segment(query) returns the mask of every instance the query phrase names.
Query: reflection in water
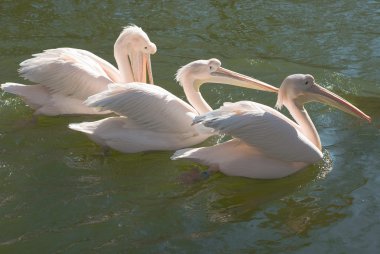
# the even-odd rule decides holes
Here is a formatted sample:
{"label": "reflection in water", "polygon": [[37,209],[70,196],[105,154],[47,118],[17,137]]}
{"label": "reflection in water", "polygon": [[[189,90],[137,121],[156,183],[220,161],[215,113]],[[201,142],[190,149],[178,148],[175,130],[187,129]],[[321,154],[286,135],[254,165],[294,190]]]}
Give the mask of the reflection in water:
{"label": "reflection in water", "polygon": [[[133,22],[142,27],[157,44],[158,52],[152,58],[157,83],[183,99],[183,90],[173,79],[178,67],[196,59],[220,58],[224,66],[255,77],[277,86],[290,73],[311,73],[321,85],[346,98],[373,117],[373,125],[364,124],[342,113],[317,104],[306,106],[319,132],[325,149],[323,163],[308,168],[290,177],[273,181],[261,181],[225,176],[218,174],[205,181],[189,186],[178,183],[178,176],[190,167],[190,163],[169,161],[170,152],[164,152],[129,155],[112,153],[108,156],[99,155],[100,149],[84,136],[78,135],[67,129],[67,123],[98,120],[91,117],[72,117],[40,118],[36,125],[23,128],[14,125],[18,120],[29,119],[33,113],[16,97],[0,92],[0,251],[10,253],[41,252],[176,253],[245,253],[328,253],[332,252],[349,253],[356,246],[355,252],[375,253],[378,249],[379,179],[380,74],[378,70],[380,46],[378,26],[380,20],[379,5],[377,1],[258,1],[90,1],[0,1],[2,27],[0,31],[1,83],[11,80],[23,83],[17,73],[18,63],[45,49],[61,47],[85,48],[114,64],[112,46],[121,27]],[[219,85],[201,87],[206,100],[216,109],[225,101],[250,100],[274,106],[274,95]],[[230,137],[214,137],[201,145],[213,145]]]}
{"label": "reflection in water", "polygon": [[266,205],[274,201],[279,200],[300,191],[307,189],[311,182],[319,181],[323,180],[332,169],[332,162],[327,151],[324,151],[324,156],[323,161],[319,164],[314,166],[310,166],[299,172],[291,176],[282,179],[274,180],[256,180],[233,177],[227,177],[222,179],[218,179],[218,183],[214,183],[213,191],[218,195],[212,197],[209,201],[209,214],[211,222],[248,221],[255,217],[255,213],[264,209]]}
{"label": "reflection in water", "polygon": [[302,199],[290,198],[286,198],[281,202],[281,206],[277,211],[266,213],[266,219],[258,225],[262,228],[267,228],[274,229],[281,234],[281,237],[286,238],[293,235],[306,236],[308,235],[309,231],[320,227],[327,226],[334,222],[347,216],[343,211],[343,209],[352,204],[352,198],[343,198],[340,200],[342,204],[336,204],[325,206],[323,204],[319,204],[319,199],[311,196]]}
{"label": "reflection in water", "polygon": [[89,170],[94,169],[100,166],[103,166],[106,162],[106,157],[99,152],[99,156],[89,155],[91,156],[85,155],[80,156],[73,154],[71,154],[65,157],[64,156],[64,161],[67,166],[67,167],[75,169],[75,168],[80,169],[87,169]]}

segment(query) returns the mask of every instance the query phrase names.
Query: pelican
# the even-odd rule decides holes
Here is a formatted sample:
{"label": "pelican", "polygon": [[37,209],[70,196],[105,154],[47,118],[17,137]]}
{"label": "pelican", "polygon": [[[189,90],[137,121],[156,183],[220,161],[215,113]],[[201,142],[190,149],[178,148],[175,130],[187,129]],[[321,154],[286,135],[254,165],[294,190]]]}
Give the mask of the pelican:
{"label": "pelican", "polygon": [[266,179],[281,178],[294,173],[310,164],[318,162],[322,159],[321,142],[315,127],[303,105],[312,101],[322,102],[370,122],[371,118],[347,101],[317,84],[312,76],[308,74],[295,74],[287,77],[280,86],[276,106],[279,110],[283,105],[288,109],[295,122],[286,117],[273,108],[255,102],[245,101],[233,103],[226,103],[217,110],[195,117],[193,124],[200,124],[217,132],[232,135],[234,138],[226,142],[210,147],[192,148],[179,150],[175,152],[171,159],[188,159],[209,166],[210,171],[219,171],[227,175]]}
{"label": "pelican", "polygon": [[90,139],[104,147],[114,149],[126,153],[157,150],[173,150],[198,144],[214,134],[207,129],[200,125],[191,125],[193,117],[203,114],[212,110],[203,98],[199,90],[200,86],[204,83],[225,83],[237,86],[273,92],[278,92],[277,88],[265,83],[221,67],[221,63],[217,58],[207,60],[200,60],[189,63],[178,70],[176,78],[183,87],[186,97],[192,106],[185,102],[166,90],[158,86],[138,83],[118,84],[119,83],[110,84],[108,90],[90,97],[86,100],[87,105],[113,111],[121,115],[93,122],[87,122],[70,124],[69,128],[87,134]]}
{"label": "pelican", "polygon": [[25,101],[25,103],[35,110],[34,115],[46,115],[51,116],[65,114],[109,114],[111,111],[101,111],[87,106],[82,103],[90,96],[103,91],[107,89],[109,83],[120,82],[132,82],[136,81],[145,83],[148,75],[148,82],[153,84],[150,55],[156,53],[156,45],[152,43],[145,32],[140,28],[133,25],[124,28],[114,45],[114,56],[117,63],[118,69],[108,62],[88,51],[79,49],[69,48],[46,49],[43,53],[35,54],[33,58],[23,61],[20,65],[19,73],[23,77],[35,83],[34,85],[26,85],[14,83],[7,83],[0,85],[4,91],[18,95]]}

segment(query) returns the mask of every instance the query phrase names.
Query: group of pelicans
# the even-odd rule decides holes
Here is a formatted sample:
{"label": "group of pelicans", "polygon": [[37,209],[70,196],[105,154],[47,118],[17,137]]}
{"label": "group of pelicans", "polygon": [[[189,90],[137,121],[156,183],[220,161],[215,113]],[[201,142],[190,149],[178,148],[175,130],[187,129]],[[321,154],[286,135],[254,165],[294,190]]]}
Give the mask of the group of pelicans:
{"label": "group of pelicans", "polygon": [[[88,51],[71,48],[60,48],[46,50],[21,63],[19,71],[21,76],[37,84],[29,85],[6,83],[0,86],[5,91],[20,96],[31,108],[35,109],[35,115],[90,114],[117,114],[98,121],[69,124],[70,129],[82,132],[99,145],[127,153],[157,150],[177,150],[170,159],[188,159],[207,166],[212,171],[217,170],[227,175],[255,178],[278,178],[286,176],[322,159],[321,142],[315,127],[304,107],[305,102],[319,101],[371,122],[371,118],[347,101],[317,84],[312,75],[296,74],[288,76],[278,88],[253,78],[222,68],[220,60],[214,59],[194,61],[180,68],[175,77],[183,88],[188,103],[159,86],[153,85],[153,78],[150,57],[158,49],[141,28],[131,25],[123,30],[114,45],[114,55],[118,68]],[[284,106],[288,109],[295,122],[269,106],[249,101],[226,103],[218,109],[214,110],[207,104],[200,93],[200,86],[204,83],[220,83],[278,93],[276,108],[280,109]],[[220,133],[231,135],[231,140],[208,147],[188,148]]]}

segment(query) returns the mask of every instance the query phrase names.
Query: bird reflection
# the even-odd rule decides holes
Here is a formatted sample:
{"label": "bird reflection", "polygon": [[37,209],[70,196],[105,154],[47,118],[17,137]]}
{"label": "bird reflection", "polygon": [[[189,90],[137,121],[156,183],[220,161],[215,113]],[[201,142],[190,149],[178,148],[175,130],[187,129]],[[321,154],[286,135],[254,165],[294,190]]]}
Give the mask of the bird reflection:
{"label": "bird reflection", "polygon": [[[257,180],[233,177],[220,177],[216,176],[217,180],[213,178],[209,180],[213,186],[213,190],[215,193],[209,203],[208,212],[209,210],[209,219],[214,222],[224,222],[231,221],[235,222],[251,220],[257,213],[273,202],[282,201],[289,196],[290,200],[292,195],[307,188],[315,181],[319,181],[325,178],[332,169],[332,161],[327,151],[323,152],[324,157],[321,163],[309,167],[292,176],[276,180]],[[298,225],[294,219],[289,221],[290,225]],[[300,221],[305,221],[309,220],[305,215],[302,220]],[[286,206],[285,210],[292,208]]]}

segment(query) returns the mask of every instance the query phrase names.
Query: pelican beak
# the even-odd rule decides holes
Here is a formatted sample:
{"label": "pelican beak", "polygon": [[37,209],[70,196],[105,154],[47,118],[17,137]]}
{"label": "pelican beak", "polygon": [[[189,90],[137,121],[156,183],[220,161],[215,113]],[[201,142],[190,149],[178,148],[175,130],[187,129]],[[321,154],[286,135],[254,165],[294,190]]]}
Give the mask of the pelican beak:
{"label": "pelican beak", "polygon": [[275,87],[259,80],[241,74],[221,67],[220,67],[215,71],[210,74],[213,76],[208,82],[219,83],[229,84],[235,86],[265,91],[272,92],[278,92],[278,88]]}
{"label": "pelican beak", "polygon": [[359,109],[344,99],[337,95],[324,88],[319,85],[314,83],[306,93],[305,91],[305,95],[308,99],[308,101],[316,101],[327,104],[338,109],[355,116],[363,119],[369,122],[371,122],[371,117],[367,115]]}
{"label": "pelican beak", "polygon": [[[148,75],[148,83],[150,84],[154,84],[152,70],[151,63],[150,54],[146,54],[146,62],[144,66],[146,66],[146,70],[144,75],[145,78],[146,76],[147,75]],[[146,73],[147,71],[147,74]]]}
{"label": "pelican beak", "polygon": [[152,71],[151,60],[150,55],[152,55],[156,53],[157,52],[157,48],[155,44],[154,43],[150,43],[150,46],[151,50],[148,55],[147,53],[145,56],[146,57],[144,66],[146,66],[146,71],[144,72],[148,72],[143,74],[145,78],[147,75],[148,81],[148,83],[153,84],[154,84]]}
{"label": "pelican beak", "polygon": [[145,62],[147,62],[144,60],[145,58],[144,54],[140,52],[132,52],[129,56],[129,58],[131,65],[133,77],[133,81],[135,82],[139,82],[146,83],[146,74],[145,77],[144,79],[144,72],[146,73],[146,67],[144,63]]}
{"label": "pelican beak", "polygon": [[147,83],[147,77],[148,79],[148,83],[153,84],[153,77],[151,64],[150,55],[156,53],[157,48],[156,47],[154,43],[151,43],[151,50],[149,53],[135,52],[131,53],[130,57],[130,61],[132,69],[133,77],[134,81],[137,82]]}

